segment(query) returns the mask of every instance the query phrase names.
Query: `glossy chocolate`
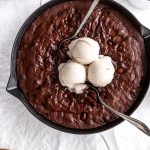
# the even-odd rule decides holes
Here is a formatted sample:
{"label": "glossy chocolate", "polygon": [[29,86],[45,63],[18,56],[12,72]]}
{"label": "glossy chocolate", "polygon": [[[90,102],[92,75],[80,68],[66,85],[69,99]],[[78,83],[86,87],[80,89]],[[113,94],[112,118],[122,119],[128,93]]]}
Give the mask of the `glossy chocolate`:
{"label": "glossy chocolate", "polygon": [[[43,115],[48,119],[54,122],[69,128],[88,129],[99,127],[115,119],[115,116],[96,101],[96,96],[91,90],[87,89],[84,93],[79,95],[72,93],[66,88],[61,85],[58,78],[58,68],[59,64],[65,62],[69,59],[66,52],[68,51],[67,46],[68,42],[60,51],[56,50],[62,40],[67,37],[73,35],[91,4],[90,2],[83,2],[75,1],[73,2],[67,2],[59,4],[47,10],[36,19],[30,26],[24,35],[22,39],[17,58],[17,72],[20,86],[26,98],[34,108],[38,112]],[[86,36],[94,39],[100,44],[101,50],[101,54],[111,56],[115,64],[116,71],[114,79],[111,84],[104,88],[99,88],[100,93],[104,101],[120,112],[125,112],[132,106],[139,94],[144,79],[146,64],[143,38],[141,36],[130,21],[125,18],[122,14],[109,6],[100,3],[80,33],[78,37],[84,37]]]}

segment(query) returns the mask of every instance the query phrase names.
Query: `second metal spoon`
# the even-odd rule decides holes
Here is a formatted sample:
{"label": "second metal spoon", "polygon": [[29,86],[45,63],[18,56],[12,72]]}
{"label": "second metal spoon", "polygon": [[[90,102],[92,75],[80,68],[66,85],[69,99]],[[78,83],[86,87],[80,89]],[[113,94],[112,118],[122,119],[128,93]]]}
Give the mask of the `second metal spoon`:
{"label": "second metal spoon", "polygon": [[88,83],[87,82],[88,87],[95,91],[96,94],[98,99],[103,106],[104,104],[105,108],[106,108],[118,116],[122,118],[130,123],[136,127],[143,132],[149,136],[150,136],[150,130],[147,125],[146,125],[142,122],[134,118],[128,116],[124,114],[119,112],[111,107],[105,103],[101,97],[100,98],[99,92],[97,88]]}

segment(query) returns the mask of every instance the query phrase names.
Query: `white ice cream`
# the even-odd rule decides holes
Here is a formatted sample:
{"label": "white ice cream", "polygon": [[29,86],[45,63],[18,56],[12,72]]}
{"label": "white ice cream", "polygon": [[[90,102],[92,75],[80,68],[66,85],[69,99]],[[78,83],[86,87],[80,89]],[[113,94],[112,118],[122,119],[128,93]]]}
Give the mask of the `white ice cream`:
{"label": "white ice cream", "polygon": [[98,60],[97,60],[90,65],[88,69],[88,78],[89,82],[91,82],[94,86],[99,87],[103,87],[109,84],[113,80],[114,76],[115,69],[112,63],[112,61],[111,57],[101,55]]}
{"label": "white ice cream", "polygon": [[79,38],[71,42],[68,46],[69,49],[68,54],[70,58],[79,63],[85,65],[89,64],[93,62],[98,59],[99,52],[100,48],[98,43],[94,40],[90,38],[85,37],[83,38]]}
{"label": "white ice cream", "polygon": [[83,91],[86,87],[86,85],[84,84],[86,80],[86,68],[82,65],[78,63],[74,62],[70,60],[66,63],[61,64],[58,69],[59,69],[59,79],[62,85],[68,87],[70,91],[74,90],[77,94],[84,92]]}

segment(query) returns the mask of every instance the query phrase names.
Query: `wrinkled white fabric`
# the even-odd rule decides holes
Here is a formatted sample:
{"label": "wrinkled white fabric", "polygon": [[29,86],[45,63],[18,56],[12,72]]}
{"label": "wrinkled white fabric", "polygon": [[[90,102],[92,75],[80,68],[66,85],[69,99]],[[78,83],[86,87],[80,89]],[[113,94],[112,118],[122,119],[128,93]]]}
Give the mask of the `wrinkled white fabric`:
{"label": "wrinkled white fabric", "polygon": [[[19,100],[8,94],[5,90],[8,80],[10,72],[10,59],[12,48],[13,43],[16,35],[18,31],[22,24],[25,20],[34,10],[40,6],[40,0],[0,0],[0,148],[8,148],[11,150],[84,150],[107,150],[106,146],[99,133],[91,135],[74,135],[61,132],[55,130],[45,125],[32,116]],[[107,135],[104,131],[103,135],[107,137],[107,143],[111,146],[111,150],[149,150],[149,140],[147,137],[127,123],[124,123],[115,128],[115,138],[113,137],[113,129],[111,133],[108,130]],[[133,116],[140,119],[149,124],[150,120],[147,114],[150,114],[149,108],[150,104],[149,100],[150,98],[149,91],[143,103],[139,109],[135,112]],[[140,11],[135,9],[128,4],[125,0],[115,0],[123,4],[133,12],[143,24],[150,28],[150,21],[147,17],[149,16],[150,12],[149,10],[144,11]],[[115,145],[115,140],[116,138],[117,144],[117,148]],[[43,0],[42,3],[46,2],[48,0]]]}

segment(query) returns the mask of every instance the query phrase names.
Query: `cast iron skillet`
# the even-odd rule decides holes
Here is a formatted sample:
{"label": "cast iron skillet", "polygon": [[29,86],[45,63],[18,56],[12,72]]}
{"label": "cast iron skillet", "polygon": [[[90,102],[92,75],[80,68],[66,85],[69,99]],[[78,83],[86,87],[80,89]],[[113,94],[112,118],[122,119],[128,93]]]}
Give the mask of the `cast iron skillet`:
{"label": "cast iron skillet", "polygon": [[[39,15],[47,9],[55,5],[70,0],[51,0],[51,1],[47,3],[35,11],[26,21],[21,28],[17,36],[13,46],[11,62],[11,72],[9,81],[6,90],[11,94],[18,98],[33,115],[42,122],[47,125],[58,130],[70,133],[77,134],[90,134],[107,130],[114,127],[119,124],[124,120],[120,118],[114,121],[100,127],[92,129],[73,129],[64,127],[60,125],[54,123],[47,119],[43,116],[36,112],[34,109],[28,102],[25,98],[23,93],[19,87],[18,82],[16,71],[16,58],[17,52],[19,48],[22,37],[29,26]],[[132,22],[144,39],[147,58],[147,60],[148,66],[150,65],[150,30],[143,26],[129,11],[119,4],[111,0],[101,0],[100,3],[107,4],[121,12],[123,14]],[[142,101],[148,89],[149,84],[150,80],[150,68],[149,66],[147,72],[145,80],[142,86],[142,89],[137,99],[131,108],[127,111],[126,115],[130,115],[135,111]]]}

